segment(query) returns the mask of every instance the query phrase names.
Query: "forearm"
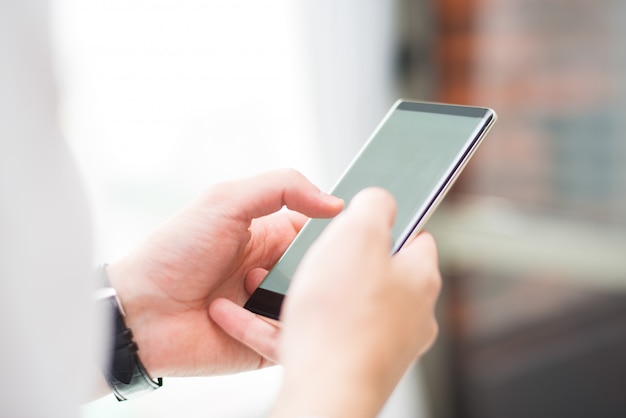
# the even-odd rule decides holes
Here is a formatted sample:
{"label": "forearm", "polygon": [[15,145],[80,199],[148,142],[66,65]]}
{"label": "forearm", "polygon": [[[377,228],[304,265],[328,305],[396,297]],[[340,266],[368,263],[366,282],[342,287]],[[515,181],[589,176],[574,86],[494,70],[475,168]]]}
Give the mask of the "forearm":
{"label": "forearm", "polygon": [[284,418],[303,417],[336,418],[352,416],[365,417],[375,417],[384,403],[380,401],[380,393],[372,389],[370,385],[364,385],[357,382],[353,385],[346,384],[340,380],[332,380],[318,384],[292,384],[287,382],[281,391],[272,414],[271,418]]}
{"label": "forearm", "polygon": [[[354,356],[332,356],[336,361],[325,359],[323,354],[318,353],[314,360],[304,364],[288,364],[285,372],[283,384],[271,418],[306,417],[336,418],[352,416],[365,417],[376,417],[395,385],[395,371],[382,371],[376,361],[361,361]],[[390,378],[391,373],[394,377]]]}

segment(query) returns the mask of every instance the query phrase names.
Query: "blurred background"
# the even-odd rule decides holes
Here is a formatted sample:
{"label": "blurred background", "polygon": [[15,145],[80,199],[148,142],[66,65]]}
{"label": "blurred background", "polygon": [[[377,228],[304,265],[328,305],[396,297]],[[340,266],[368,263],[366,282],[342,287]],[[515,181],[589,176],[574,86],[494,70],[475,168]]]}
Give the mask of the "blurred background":
{"label": "blurred background", "polygon": [[[433,349],[405,378],[380,416],[441,418],[542,417],[623,417],[626,413],[626,169],[626,26],[626,3],[619,0],[139,0],[57,0],[54,4],[54,34],[62,102],[61,120],[92,195],[98,238],[96,260],[111,261],[132,249],[157,226],[213,183],[283,167],[295,167],[324,189],[330,187],[397,97],[486,106],[498,111],[498,123],[427,227],[438,241],[445,284],[438,309],[442,335]],[[84,417],[263,417],[267,412],[280,385],[281,369],[277,368],[227,377],[167,380],[164,388],[147,398],[119,405],[111,396],[85,406]]]}

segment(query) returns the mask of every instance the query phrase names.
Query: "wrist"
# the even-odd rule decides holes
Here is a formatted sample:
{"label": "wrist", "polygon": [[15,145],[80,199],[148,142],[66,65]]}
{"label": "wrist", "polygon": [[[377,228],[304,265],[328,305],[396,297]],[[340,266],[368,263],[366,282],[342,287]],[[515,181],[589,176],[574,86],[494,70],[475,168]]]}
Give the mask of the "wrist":
{"label": "wrist", "polygon": [[273,418],[292,417],[313,417],[336,418],[349,416],[372,417],[377,415],[384,404],[387,394],[384,382],[371,374],[371,370],[357,370],[346,367],[333,367],[330,363],[320,366],[319,362],[315,363],[311,367],[299,369],[286,369],[282,386],[272,416]]}
{"label": "wrist", "polygon": [[119,300],[124,312],[124,320],[127,327],[133,331],[133,340],[138,345],[140,359],[145,369],[152,375],[165,376],[164,372],[153,354],[152,348],[159,342],[151,340],[149,331],[151,327],[152,317],[150,306],[149,298],[145,293],[145,286],[141,286],[140,273],[131,268],[132,263],[128,263],[124,260],[121,260],[106,266],[106,271],[110,284],[116,291]]}
{"label": "wrist", "polygon": [[107,349],[109,361],[103,368],[104,375],[112,390],[120,401],[136,397],[155,390],[162,385],[162,378],[153,380],[139,358],[138,348],[131,330],[127,325],[125,319],[125,311],[115,289],[111,285],[108,279],[106,265],[101,267],[99,273],[101,285],[96,294],[105,315],[109,317],[112,325]]}

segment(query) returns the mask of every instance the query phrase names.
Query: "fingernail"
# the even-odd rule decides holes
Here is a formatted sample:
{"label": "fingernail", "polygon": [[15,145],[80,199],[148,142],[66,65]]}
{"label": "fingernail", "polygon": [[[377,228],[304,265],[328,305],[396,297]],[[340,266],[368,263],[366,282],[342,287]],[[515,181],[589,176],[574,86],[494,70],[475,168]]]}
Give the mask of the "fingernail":
{"label": "fingernail", "polygon": [[337,197],[322,191],[321,194],[321,195],[324,199],[325,200],[331,203],[335,204],[339,203],[343,203],[343,199]]}

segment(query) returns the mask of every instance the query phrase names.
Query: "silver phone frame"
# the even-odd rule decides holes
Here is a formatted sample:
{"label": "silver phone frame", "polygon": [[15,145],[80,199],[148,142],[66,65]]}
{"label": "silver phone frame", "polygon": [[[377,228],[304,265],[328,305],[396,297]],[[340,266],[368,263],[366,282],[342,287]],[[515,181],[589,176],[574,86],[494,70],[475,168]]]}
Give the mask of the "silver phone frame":
{"label": "silver phone frame", "polygon": [[[419,220],[413,219],[408,225],[401,235],[406,237],[404,241],[392,249],[392,253],[398,252],[406,242],[419,233],[431,216],[434,211],[441,203],[457,179],[473,156],[485,137],[489,132],[497,120],[497,114],[493,109],[484,107],[460,105],[452,105],[468,108],[482,109],[488,112],[483,118],[489,121],[482,127],[477,127],[472,134],[472,138],[475,138],[470,148],[464,150],[462,159],[456,165],[452,170],[445,183],[438,189],[432,191],[427,201],[427,208]],[[372,139],[378,130],[391,114],[402,103],[412,101],[402,99],[397,101],[377,127],[372,136]],[[434,102],[421,102],[423,103],[437,105],[446,105],[450,106],[450,104]],[[419,209],[416,213],[416,218],[420,217]],[[408,229],[412,229],[411,233],[407,233]]]}

